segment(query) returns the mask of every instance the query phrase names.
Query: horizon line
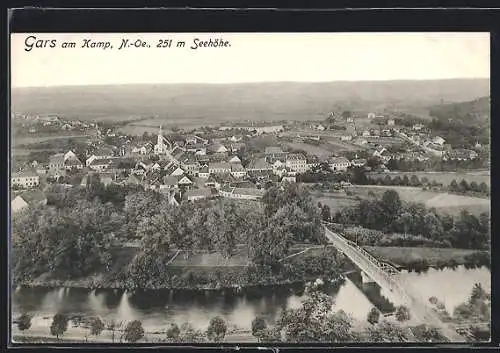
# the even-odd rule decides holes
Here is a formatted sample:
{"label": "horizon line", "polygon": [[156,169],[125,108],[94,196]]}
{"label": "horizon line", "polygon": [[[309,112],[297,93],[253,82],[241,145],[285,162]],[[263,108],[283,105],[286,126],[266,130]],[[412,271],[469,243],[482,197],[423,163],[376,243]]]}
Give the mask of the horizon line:
{"label": "horizon line", "polygon": [[38,86],[11,86],[11,89],[36,88],[53,88],[76,87],[116,86],[122,86],[169,85],[241,85],[264,84],[284,84],[288,83],[297,84],[317,84],[340,83],[365,83],[380,82],[427,81],[441,81],[464,80],[490,80],[490,77],[457,77],[455,78],[429,78],[422,79],[410,78],[392,79],[370,80],[346,80],[324,81],[255,81],[233,82],[153,82],[147,83],[143,82],[139,83],[107,83],[85,84],[70,84],[60,85]]}

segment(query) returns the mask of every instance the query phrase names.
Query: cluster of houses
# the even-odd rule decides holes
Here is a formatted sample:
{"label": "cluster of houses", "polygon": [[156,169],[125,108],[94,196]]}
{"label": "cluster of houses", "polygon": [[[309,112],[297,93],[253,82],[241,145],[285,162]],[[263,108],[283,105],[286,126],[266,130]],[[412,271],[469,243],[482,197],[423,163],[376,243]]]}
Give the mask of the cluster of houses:
{"label": "cluster of houses", "polygon": [[90,122],[75,120],[66,120],[54,115],[47,115],[43,116],[37,115],[33,115],[13,114],[13,121],[20,122],[22,126],[27,127],[27,131],[30,133],[36,133],[40,130],[54,129],[58,130],[77,131],[86,131],[94,129],[98,131],[98,126],[96,122]]}

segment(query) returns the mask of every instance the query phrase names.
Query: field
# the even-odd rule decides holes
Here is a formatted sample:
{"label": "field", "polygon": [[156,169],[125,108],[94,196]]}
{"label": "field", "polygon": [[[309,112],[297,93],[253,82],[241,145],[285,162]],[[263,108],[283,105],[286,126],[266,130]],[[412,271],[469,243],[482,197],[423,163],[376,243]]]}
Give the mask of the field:
{"label": "field", "polygon": [[455,260],[459,264],[465,264],[465,256],[470,255],[476,252],[476,250],[447,248],[433,248],[411,247],[387,247],[365,246],[363,248],[375,257],[383,261],[392,263],[403,266],[409,262],[419,260],[426,260],[431,265],[437,264],[438,259],[440,262],[444,261]]}
{"label": "field", "polygon": [[386,175],[390,175],[392,179],[397,176],[404,177],[406,174],[409,178],[413,175],[416,175],[420,180],[425,177],[431,182],[434,180],[439,183],[441,183],[444,185],[448,185],[454,180],[460,182],[463,178],[470,184],[473,180],[479,184],[483,182],[490,186],[490,171],[486,170],[487,171],[463,172],[397,172],[383,173],[371,174],[377,177],[385,178]]}
{"label": "field", "polygon": [[82,140],[92,137],[88,135],[63,134],[55,134],[48,136],[41,136],[37,135],[31,136],[24,136],[20,137],[12,136],[11,141],[12,147],[29,147],[34,144],[44,142],[56,140],[73,139],[82,139]]}
{"label": "field", "polygon": [[323,196],[319,196],[315,197],[315,203],[319,202],[324,205],[328,205],[332,213],[334,213],[341,210],[342,208],[355,206],[358,202],[354,197],[350,197],[345,194],[344,192],[337,194],[330,193],[332,194],[326,194]]}
{"label": "field", "polygon": [[413,187],[377,186],[356,186],[351,188],[354,194],[363,198],[367,198],[370,191],[377,195],[381,195],[385,190],[392,189],[397,191],[403,201],[422,203],[429,208],[435,207],[438,212],[445,213],[456,216],[459,215],[462,209],[466,209],[473,214],[478,215],[483,212],[490,212],[491,208],[491,201],[488,199],[444,193],[428,191],[423,191],[422,189]]}
{"label": "field", "polygon": [[397,191],[403,201],[422,203],[429,208],[435,207],[438,212],[458,216],[462,209],[466,209],[471,213],[477,215],[483,212],[491,212],[491,201],[488,199],[444,193],[428,191],[424,191],[420,188],[410,187],[386,186],[354,186],[349,188],[354,195],[348,197],[344,192],[334,193],[322,193],[313,194],[315,202],[328,205],[333,213],[345,207],[350,207],[355,205],[359,202],[356,198],[365,199],[370,199],[370,193],[380,196],[388,189],[392,189]]}
{"label": "field", "polygon": [[302,150],[306,152],[307,154],[316,156],[320,158],[325,158],[329,157],[332,153],[332,152],[326,149],[322,148],[321,144],[317,146],[305,143],[295,142],[291,143],[286,143],[287,146],[293,149]]}

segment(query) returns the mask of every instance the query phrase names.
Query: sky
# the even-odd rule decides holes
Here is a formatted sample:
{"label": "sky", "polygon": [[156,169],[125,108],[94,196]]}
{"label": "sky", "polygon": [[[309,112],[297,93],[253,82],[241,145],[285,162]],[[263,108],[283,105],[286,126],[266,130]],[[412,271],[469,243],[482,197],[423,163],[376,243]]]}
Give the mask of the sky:
{"label": "sky", "polygon": [[[21,34],[11,34],[11,87],[28,87],[82,85],[168,83],[228,83],[292,81],[301,82],[358,81],[417,79],[490,78],[490,44],[489,33],[465,33],[292,33],[280,34],[250,33],[244,34],[228,33],[212,34],[182,33],[70,34]],[[190,49],[195,38],[205,40],[222,38],[230,43],[229,47]],[[104,42],[109,41],[113,49],[83,48],[84,39]],[[56,39],[56,46],[26,50],[28,43]],[[133,42],[139,39],[151,47],[130,47],[119,50],[123,38]],[[156,48],[159,40],[173,39],[173,48]],[[63,42],[76,42],[76,48],[61,48]],[[175,48],[176,41],[185,41],[185,48]]]}

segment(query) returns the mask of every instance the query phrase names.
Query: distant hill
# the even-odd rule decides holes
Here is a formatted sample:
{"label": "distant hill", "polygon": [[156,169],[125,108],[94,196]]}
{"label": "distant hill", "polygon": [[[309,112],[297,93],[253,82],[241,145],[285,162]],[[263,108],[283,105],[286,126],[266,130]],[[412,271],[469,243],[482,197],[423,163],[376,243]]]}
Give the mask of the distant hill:
{"label": "distant hill", "polygon": [[110,120],[128,120],[140,116],[157,115],[164,120],[193,119],[208,122],[231,120],[304,120],[319,119],[339,105],[348,109],[366,110],[377,109],[387,105],[392,107],[417,106],[427,107],[442,102],[454,102],[467,101],[489,95],[489,79],[459,79],[455,80],[411,81],[336,82],[324,83],[300,83],[288,82],[214,85],[208,84],[124,85],[104,86],[75,86],[40,88],[16,88],[12,90],[11,101],[14,112],[37,114],[57,114],[68,118]]}
{"label": "distant hill", "polygon": [[429,108],[429,114],[433,117],[443,120],[451,119],[473,124],[478,123],[487,122],[490,120],[491,110],[491,100],[489,96],[487,97],[482,97],[471,101],[439,105],[434,106]]}

